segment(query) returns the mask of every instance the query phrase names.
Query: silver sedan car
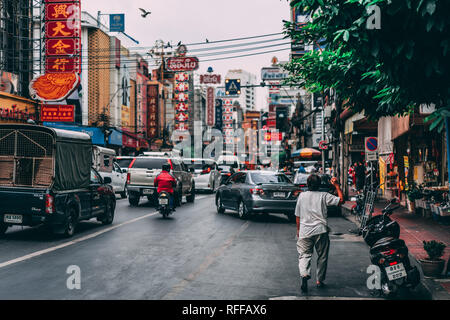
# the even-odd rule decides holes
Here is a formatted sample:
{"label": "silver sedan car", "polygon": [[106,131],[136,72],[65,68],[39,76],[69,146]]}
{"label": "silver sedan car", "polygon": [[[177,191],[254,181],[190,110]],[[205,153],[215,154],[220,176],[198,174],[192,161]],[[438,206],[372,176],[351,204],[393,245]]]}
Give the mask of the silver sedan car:
{"label": "silver sedan car", "polygon": [[297,200],[301,190],[292,183],[284,174],[270,171],[241,171],[230,177],[218,190],[216,194],[216,204],[218,213],[222,213],[227,209],[239,212],[239,217],[243,219],[252,214],[275,213],[285,214],[291,221],[295,221],[295,209]]}
{"label": "silver sedan car", "polygon": [[183,159],[184,164],[188,167],[191,172],[193,172],[193,177],[195,182],[196,190],[204,191],[208,191],[212,193],[216,191],[216,190],[220,185],[221,178],[221,174],[218,169],[217,163],[213,160],[209,159],[199,159],[192,158],[188,159]]}

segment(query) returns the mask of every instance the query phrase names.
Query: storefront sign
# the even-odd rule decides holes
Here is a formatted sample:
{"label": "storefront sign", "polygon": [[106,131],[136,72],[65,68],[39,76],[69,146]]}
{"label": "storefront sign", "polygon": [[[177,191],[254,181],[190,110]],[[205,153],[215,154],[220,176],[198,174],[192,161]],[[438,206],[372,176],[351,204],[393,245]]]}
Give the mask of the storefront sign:
{"label": "storefront sign", "polygon": [[214,121],[215,101],[215,90],[213,87],[209,87],[207,90],[207,120],[207,126],[211,126],[210,127],[214,126]]}
{"label": "storefront sign", "polygon": [[0,92],[0,123],[23,123],[29,120],[37,120],[36,113],[36,107],[33,101],[20,97],[10,94]]}
{"label": "storefront sign", "polygon": [[286,79],[289,75],[288,72],[284,71],[277,67],[272,67],[274,68],[263,68],[261,72],[261,77],[263,81],[276,80],[282,80]]}
{"label": "storefront sign", "polygon": [[148,88],[147,100],[148,104],[148,138],[152,139],[158,137],[158,115],[159,85],[149,85]]}
{"label": "storefront sign", "polygon": [[186,71],[193,71],[198,69],[199,67],[199,62],[198,58],[194,57],[179,57],[175,58],[169,58],[167,61],[167,70],[175,72]]}
{"label": "storefront sign", "polygon": [[200,83],[203,84],[220,84],[221,82],[221,75],[218,75],[207,74],[203,75],[200,75]]}
{"label": "storefront sign", "polygon": [[43,105],[41,108],[41,121],[46,122],[74,122],[75,120],[74,109],[75,111],[75,106],[71,105]]}

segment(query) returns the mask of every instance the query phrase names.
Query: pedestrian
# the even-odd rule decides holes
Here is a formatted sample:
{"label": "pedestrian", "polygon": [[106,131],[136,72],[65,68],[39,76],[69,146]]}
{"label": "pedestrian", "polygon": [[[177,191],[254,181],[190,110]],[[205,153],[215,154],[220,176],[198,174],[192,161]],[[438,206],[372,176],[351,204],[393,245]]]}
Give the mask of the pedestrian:
{"label": "pedestrian", "polygon": [[356,188],[357,192],[363,191],[365,183],[366,173],[365,165],[361,162],[359,162],[355,170],[356,182]]}
{"label": "pedestrian", "polygon": [[308,292],[308,287],[307,282],[311,277],[311,263],[314,247],[318,256],[317,262],[316,283],[318,288],[323,288],[327,269],[328,257],[330,242],[328,234],[330,230],[327,220],[327,206],[337,206],[341,205],[345,202],[343,195],[336,178],[331,178],[331,184],[335,187],[338,197],[326,192],[320,192],[321,179],[318,175],[313,174],[308,177],[307,181],[308,191],[301,193],[298,199],[295,212],[297,225],[297,250],[299,254],[299,270],[302,281],[301,288],[302,292]]}
{"label": "pedestrian", "polygon": [[298,170],[298,173],[306,173],[306,171],[303,165],[303,163],[300,163],[300,166]]}

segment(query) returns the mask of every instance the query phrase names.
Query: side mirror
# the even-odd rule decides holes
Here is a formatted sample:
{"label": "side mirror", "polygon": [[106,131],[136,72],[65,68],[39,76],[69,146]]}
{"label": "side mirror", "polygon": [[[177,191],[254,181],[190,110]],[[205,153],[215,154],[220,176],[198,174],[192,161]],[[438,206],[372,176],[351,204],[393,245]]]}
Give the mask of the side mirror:
{"label": "side mirror", "polygon": [[112,183],[112,179],[110,177],[106,177],[103,179],[105,184],[111,184]]}

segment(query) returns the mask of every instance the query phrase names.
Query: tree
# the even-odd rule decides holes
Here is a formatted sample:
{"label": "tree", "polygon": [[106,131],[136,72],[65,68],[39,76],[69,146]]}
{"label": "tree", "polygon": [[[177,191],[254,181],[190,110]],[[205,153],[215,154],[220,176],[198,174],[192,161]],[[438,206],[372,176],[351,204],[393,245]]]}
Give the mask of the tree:
{"label": "tree", "polygon": [[301,58],[291,61],[286,67],[292,75],[286,82],[293,84],[303,81],[306,87],[316,91],[327,87],[334,88],[343,100],[347,100],[355,111],[365,110],[366,114],[374,118],[385,116],[399,115],[410,112],[420,104],[436,104],[438,110],[434,116],[436,120],[432,126],[443,128],[443,116],[450,116],[450,83],[448,79],[450,68],[450,20],[447,15],[450,10],[450,2],[443,0],[292,0],[291,6],[311,15],[311,21],[298,32],[291,23],[285,22],[286,34],[294,40],[308,43],[320,41],[320,45],[325,46],[323,51],[310,52]]}

